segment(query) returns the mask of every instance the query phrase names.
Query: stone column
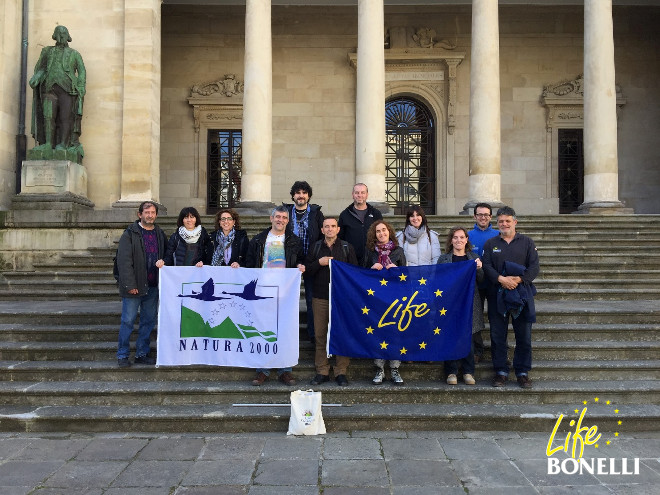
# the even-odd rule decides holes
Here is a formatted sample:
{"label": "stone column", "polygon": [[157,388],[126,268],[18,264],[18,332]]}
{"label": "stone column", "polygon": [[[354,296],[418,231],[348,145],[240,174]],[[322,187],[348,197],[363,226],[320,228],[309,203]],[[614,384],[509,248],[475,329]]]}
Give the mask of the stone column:
{"label": "stone column", "polygon": [[246,0],[244,81],[242,152],[242,179],[241,200],[238,206],[242,212],[264,213],[274,206],[271,202],[272,117],[272,63],[271,6],[270,0]]}
{"label": "stone column", "polygon": [[160,121],[161,87],[161,0],[124,0],[124,47],[122,151],[120,199],[112,207],[134,207],[143,200],[159,201],[160,167]]}
{"label": "stone column", "polygon": [[464,208],[463,213],[469,214],[471,209],[479,202],[487,202],[494,206],[501,206],[500,195],[500,152],[501,148],[500,135],[500,94],[498,0],[472,0],[471,64],[469,138],[469,199]]}
{"label": "stone column", "polygon": [[612,10],[611,0],[585,0],[584,9],[584,202],[578,209],[585,213],[609,213],[623,206],[618,197],[617,121]]}
{"label": "stone column", "polygon": [[369,188],[369,202],[382,209],[388,210],[385,200],[385,76],[384,49],[384,13],[383,0],[358,0],[357,89],[356,98],[356,183],[365,183]]}

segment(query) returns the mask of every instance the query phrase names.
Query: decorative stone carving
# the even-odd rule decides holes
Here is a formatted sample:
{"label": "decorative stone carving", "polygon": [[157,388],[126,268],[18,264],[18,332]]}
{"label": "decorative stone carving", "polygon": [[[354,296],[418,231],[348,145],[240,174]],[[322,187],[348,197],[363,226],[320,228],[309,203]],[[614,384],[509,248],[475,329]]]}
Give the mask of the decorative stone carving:
{"label": "decorative stone carving", "polygon": [[576,79],[561,82],[553,85],[544,86],[542,96],[544,98],[552,95],[562,97],[573,94],[578,97],[583,97],[583,75],[579,74]]}
{"label": "decorative stone carving", "polygon": [[220,94],[229,97],[242,94],[244,89],[244,84],[236,79],[235,74],[226,74],[223,79],[200,85],[192,85],[190,97],[199,96],[210,96]]}
{"label": "decorative stone carving", "polygon": [[416,30],[415,34],[411,35],[416,46],[423,48],[441,48],[449,50],[452,50],[456,48],[456,44],[448,40],[444,39],[439,41],[435,41],[437,33],[434,29],[426,27],[421,27]]}

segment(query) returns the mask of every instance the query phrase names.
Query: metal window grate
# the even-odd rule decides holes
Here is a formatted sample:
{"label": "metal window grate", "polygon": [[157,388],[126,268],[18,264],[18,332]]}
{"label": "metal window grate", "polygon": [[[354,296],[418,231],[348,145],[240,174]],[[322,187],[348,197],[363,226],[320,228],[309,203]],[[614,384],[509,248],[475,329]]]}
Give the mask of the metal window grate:
{"label": "metal window grate", "polygon": [[213,213],[224,207],[233,207],[240,201],[242,168],[242,130],[208,130],[208,180],[207,203],[207,213]]}
{"label": "metal window grate", "polygon": [[583,202],[584,161],[583,160],[583,129],[558,129],[558,178],[559,214],[571,213],[577,210]]}

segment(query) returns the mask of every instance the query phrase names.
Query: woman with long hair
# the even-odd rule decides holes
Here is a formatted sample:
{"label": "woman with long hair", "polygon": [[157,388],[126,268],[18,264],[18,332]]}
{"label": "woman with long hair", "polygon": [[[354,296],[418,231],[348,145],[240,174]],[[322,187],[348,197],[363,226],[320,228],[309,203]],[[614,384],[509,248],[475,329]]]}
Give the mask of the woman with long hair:
{"label": "woman with long hair", "polygon": [[[473,252],[466,228],[458,226],[450,229],[447,236],[445,246],[445,253],[439,257],[438,264],[461,262],[475,262],[477,267],[473,299],[472,316],[472,334],[480,331],[483,327],[483,311],[477,285],[484,279],[481,260],[477,254]],[[459,360],[445,361],[444,366],[447,384],[455,386],[458,382],[457,377],[459,366],[463,367],[463,380],[466,385],[475,385],[474,372],[475,367],[473,342],[470,337],[471,347],[467,356]]]}
{"label": "woman with long hair", "polygon": [[201,219],[197,210],[193,207],[184,207],[180,213],[177,222],[178,230],[170,236],[164,258],[161,265],[174,266],[195,266],[199,267],[210,264],[212,252],[211,241],[209,236],[205,228],[201,226]]}
{"label": "woman with long hair", "polygon": [[437,233],[429,228],[427,223],[427,219],[423,209],[418,205],[411,205],[406,212],[406,224],[402,231],[397,232],[396,237],[399,245],[403,248],[408,266],[430,265],[436,264],[441,252],[440,244]]}
{"label": "woman with long hair", "polygon": [[247,232],[240,228],[240,221],[238,213],[234,210],[230,208],[224,208],[217,212],[215,216],[215,231],[211,233],[212,251],[213,252],[211,264],[214,266],[229,266],[233,268],[244,266],[248,247],[248,239]]}
{"label": "woman with long hair", "polygon": [[[389,224],[382,220],[377,220],[370,227],[367,233],[367,240],[365,257],[363,262],[363,266],[376,270],[388,269],[399,266],[406,266],[406,258],[402,248],[398,245],[393,228]],[[403,380],[399,372],[401,360],[390,360],[389,364],[392,382],[398,385],[403,384]],[[385,363],[385,359],[375,359],[374,363],[377,369],[376,374],[372,381],[373,384],[378,385],[382,384],[385,374],[384,367]]]}

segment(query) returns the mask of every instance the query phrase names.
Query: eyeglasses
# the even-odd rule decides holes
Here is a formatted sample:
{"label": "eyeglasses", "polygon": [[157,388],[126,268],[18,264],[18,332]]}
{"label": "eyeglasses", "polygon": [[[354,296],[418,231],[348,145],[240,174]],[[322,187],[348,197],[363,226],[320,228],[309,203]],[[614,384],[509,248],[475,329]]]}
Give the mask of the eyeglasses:
{"label": "eyeglasses", "polygon": [[233,217],[221,217],[220,220],[220,222],[226,222],[233,221]]}
{"label": "eyeglasses", "polygon": [[476,217],[479,217],[488,218],[493,216],[491,214],[487,214],[479,213],[480,214],[475,214]]}

